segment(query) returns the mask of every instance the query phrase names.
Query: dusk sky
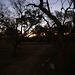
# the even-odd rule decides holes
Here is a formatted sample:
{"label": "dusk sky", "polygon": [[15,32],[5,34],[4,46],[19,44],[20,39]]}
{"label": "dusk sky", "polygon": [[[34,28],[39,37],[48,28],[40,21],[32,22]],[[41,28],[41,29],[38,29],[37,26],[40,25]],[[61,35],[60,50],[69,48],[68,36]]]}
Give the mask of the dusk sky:
{"label": "dusk sky", "polygon": [[[52,13],[54,10],[60,10],[61,8],[61,4],[60,0],[58,0],[58,3],[57,0],[48,0],[50,4],[51,9]],[[0,1],[4,3],[8,6],[10,6],[10,4],[9,0],[0,0]],[[27,0],[28,3],[32,1],[33,1],[33,2],[38,4],[39,2],[39,0]],[[68,5],[68,3],[66,1],[64,5],[66,8]],[[56,3],[56,4],[53,3],[57,2]],[[44,1],[45,1],[46,0],[44,0]]]}
{"label": "dusk sky", "polygon": [[[49,2],[51,12],[54,12],[56,10],[61,11],[61,4],[61,0],[48,0]],[[0,0],[1,2],[6,4],[8,6],[12,13],[14,13],[14,11],[12,7],[11,8],[11,4],[9,0]],[[29,3],[33,3],[32,2],[38,5],[39,4],[39,0],[26,0],[28,4]],[[64,8],[68,7],[68,0],[62,0],[62,1],[66,1],[64,4]],[[47,0],[43,0],[45,1]],[[15,17],[17,17],[16,15]],[[45,24],[44,22],[43,24]]]}

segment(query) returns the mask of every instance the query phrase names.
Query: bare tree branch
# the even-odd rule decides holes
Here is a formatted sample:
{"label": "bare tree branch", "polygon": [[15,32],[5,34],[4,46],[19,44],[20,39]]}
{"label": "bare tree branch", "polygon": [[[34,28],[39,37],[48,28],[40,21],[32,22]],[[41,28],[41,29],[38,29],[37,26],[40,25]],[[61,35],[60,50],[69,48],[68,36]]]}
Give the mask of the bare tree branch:
{"label": "bare tree branch", "polygon": [[35,7],[39,7],[39,5],[31,4],[29,4],[25,6],[28,6],[33,5]]}
{"label": "bare tree branch", "polygon": [[49,23],[44,17],[43,18],[47,23],[47,24],[50,29]]}
{"label": "bare tree branch", "polygon": [[47,1],[47,5],[49,13],[50,12],[50,8],[49,5],[48,0]]}
{"label": "bare tree branch", "polygon": [[61,26],[61,22],[53,15],[46,9],[42,7],[39,7],[44,13],[56,23],[59,28]]}
{"label": "bare tree branch", "polygon": [[69,10],[72,5],[72,0],[69,4],[69,7],[64,11],[67,12],[68,10],[68,8]]}
{"label": "bare tree branch", "polygon": [[64,10],[65,11],[64,16],[63,25],[65,23],[67,12],[71,7],[72,5],[72,1],[69,2],[69,0],[68,1],[69,6],[65,9],[63,5],[65,1],[62,3],[62,7]]}
{"label": "bare tree branch", "polygon": [[39,0],[40,2],[40,6],[44,7],[43,6],[43,0]]}
{"label": "bare tree branch", "polygon": [[58,28],[61,26],[61,22],[53,15],[51,14],[53,13],[51,13],[45,8],[39,5],[32,4],[28,4],[27,6],[32,5],[35,7],[38,7],[50,18],[57,24]]}

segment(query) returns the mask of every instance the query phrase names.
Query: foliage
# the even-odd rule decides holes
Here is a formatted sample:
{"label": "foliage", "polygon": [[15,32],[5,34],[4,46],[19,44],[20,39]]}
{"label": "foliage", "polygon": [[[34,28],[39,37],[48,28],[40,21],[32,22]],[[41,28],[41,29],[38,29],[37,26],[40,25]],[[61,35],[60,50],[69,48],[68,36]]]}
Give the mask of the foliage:
{"label": "foliage", "polygon": [[18,36],[18,31],[16,29],[9,27],[5,30],[5,35],[7,35],[10,39],[14,41]]}

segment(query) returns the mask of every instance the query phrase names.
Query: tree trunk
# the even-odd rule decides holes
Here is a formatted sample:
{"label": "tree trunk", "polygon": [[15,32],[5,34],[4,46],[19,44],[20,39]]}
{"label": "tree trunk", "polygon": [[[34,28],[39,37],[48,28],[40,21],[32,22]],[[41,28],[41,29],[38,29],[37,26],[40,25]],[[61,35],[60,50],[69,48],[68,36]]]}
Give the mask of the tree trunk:
{"label": "tree trunk", "polygon": [[16,53],[17,47],[18,46],[16,42],[14,46],[13,57],[16,57]]}
{"label": "tree trunk", "polygon": [[63,38],[63,33],[59,31],[58,34],[58,41],[59,39],[58,43],[59,41],[58,46],[58,50],[59,54],[58,52],[59,56],[58,60],[59,66],[59,75],[65,75],[65,71],[64,68],[65,70],[64,61],[64,49],[65,51]]}
{"label": "tree trunk", "polygon": [[[34,5],[35,7],[39,7],[48,17],[54,21],[58,28],[58,36],[59,44],[58,42],[59,55],[59,75],[65,75],[64,66],[65,68],[64,63],[64,45],[63,41],[64,43],[63,39],[63,35],[61,26],[62,26],[60,21],[53,15],[52,14],[52,13],[42,6],[42,3],[41,3],[43,0],[42,1],[40,0],[40,2],[39,6],[34,4],[30,4],[30,5]],[[60,46],[59,47],[59,45],[60,45]]]}

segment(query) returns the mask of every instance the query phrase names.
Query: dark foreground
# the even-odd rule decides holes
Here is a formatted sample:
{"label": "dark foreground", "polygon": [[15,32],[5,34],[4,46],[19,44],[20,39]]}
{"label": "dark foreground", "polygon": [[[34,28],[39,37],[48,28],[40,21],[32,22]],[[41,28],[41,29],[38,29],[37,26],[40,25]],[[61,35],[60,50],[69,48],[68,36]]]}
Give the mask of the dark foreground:
{"label": "dark foreground", "polygon": [[[56,69],[58,68],[55,66],[59,64],[56,63],[57,59],[57,54],[56,56],[57,52],[56,49],[53,45],[45,43],[41,43],[31,42],[31,43],[29,42],[23,43],[18,46],[17,50],[17,54],[16,58],[13,58],[13,45],[9,43],[3,42],[5,43],[1,42],[3,43],[0,43],[0,75],[58,75],[58,73]],[[72,67],[71,66],[72,64],[71,63],[67,61],[66,63],[69,64],[65,67],[68,67],[65,69],[68,69],[68,71],[71,71],[71,68],[69,69],[67,68]],[[66,59],[68,60],[67,57]],[[67,75],[69,75],[68,73]]]}

